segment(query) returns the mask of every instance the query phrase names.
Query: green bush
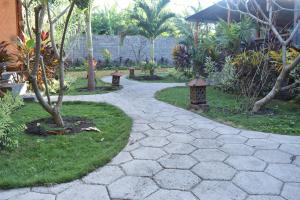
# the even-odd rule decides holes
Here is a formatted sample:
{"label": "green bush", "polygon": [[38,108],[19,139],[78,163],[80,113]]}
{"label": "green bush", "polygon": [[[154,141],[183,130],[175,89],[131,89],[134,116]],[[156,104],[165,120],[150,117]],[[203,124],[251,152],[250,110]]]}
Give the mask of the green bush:
{"label": "green bush", "polygon": [[9,93],[8,93],[1,99],[0,100],[0,150],[4,150],[4,149],[8,150],[12,150],[18,146],[17,134],[24,129],[24,125],[16,124],[15,124],[10,115],[17,109],[23,105],[23,101],[22,100],[19,96],[15,96]]}

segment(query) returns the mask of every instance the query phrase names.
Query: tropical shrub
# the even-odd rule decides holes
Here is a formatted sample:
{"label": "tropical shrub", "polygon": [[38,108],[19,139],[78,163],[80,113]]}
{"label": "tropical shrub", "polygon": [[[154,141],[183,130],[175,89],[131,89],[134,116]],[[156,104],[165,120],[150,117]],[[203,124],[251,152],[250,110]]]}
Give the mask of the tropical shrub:
{"label": "tropical shrub", "polygon": [[219,88],[224,91],[228,92],[229,91],[234,91],[236,87],[235,85],[236,83],[236,69],[234,65],[232,63],[232,58],[229,56],[225,58],[225,62],[223,67],[222,70],[218,71],[217,68],[217,63],[212,60],[210,56],[206,58],[205,66],[205,70],[208,75],[208,79],[210,83],[214,85],[215,87]]}
{"label": "tropical shrub", "polygon": [[19,96],[15,96],[9,93],[8,93],[4,95],[4,97],[0,99],[0,150],[12,150],[17,147],[18,147],[18,143],[17,134],[24,129],[24,125],[16,124],[14,122],[11,117],[11,114],[17,109],[23,105],[23,101],[22,100]]}
{"label": "tropical shrub", "polygon": [[253,106],[258,96],[270,90],[271,87],[275,80],[274,72],[273,68],[269,64],[269,58],[268,53],[261,51],[245,51],[239,54],[233,59],[233,63],[236,69],[236,86],[237,84],[236,92],[242,96],[247,97],[241,106],[243,107],[243,110],[250,110]]}
{"label": "tropical shrub", "polygon": [[108,68],[112,67],[112,57],[111,53],[108,49],[104,49],[102,52],[102,56],[104,60],[104,67]]}
{"label": "tropical shrub", "polygon": [[[49,92],[52,94],[58,94],[59,92],[60,84],[59,86],[59,81],[55,79],[51,79],[53,80],[49,81]],[[72,76],[66,76],[65,79],[64,83],[65,89],[66,90],[70,89],[71,86],[76,82],[77,78]]]}
{"label": "tropical shrub", "polygon": [[249,45],[251,41],[253,34],[255,26],[254,22],[249,18],[245,17],[239,22],[233,22],[229,24],[225,21],[224,20],[220,20],[216,27],[216,37],[218,44],[221,49],[225,50],[230,54],[239,52],[241,48],[241,43],[245,46]]}
{"label": "tropical shrub", "polygon": [[184,72],[184,74],[189,75],[191,70],[191,55],[188,51],[187,47],[183,45],[176,45],[174,48],[172,53],[175,66],[176,69],[181,72]]}
{"label": "tropical shrub", "polygon": [[[55,55],[50,43],[49,34],[48,32],[42,31],[41,34],[41,57],[43,61],[38,69],[37,80],[40,90],[44,90],[44,82],[43,77],[42,64],[44,64],[46,77],[50,81],[55,78],[56,72],[56,70],[59,64],[59,62]],[[20,70],[29,71],[30,73],[33,68],[34,64],[33,63],[35,43],[34,39],[30,39],[26,36],[22,36],[21,38],[18,38],[17,43],[19,49],[17,65]]]}

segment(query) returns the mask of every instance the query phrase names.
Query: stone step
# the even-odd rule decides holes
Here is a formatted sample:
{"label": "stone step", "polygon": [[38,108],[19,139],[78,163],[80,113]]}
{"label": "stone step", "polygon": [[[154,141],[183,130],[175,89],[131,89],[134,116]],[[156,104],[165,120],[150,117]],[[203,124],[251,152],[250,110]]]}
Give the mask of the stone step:
{"label": "stone step", "polygon": [[7,92],[9,91],[13,93],[14,94],[18,95],[22,95],[26,94],[27,90],[27,84],[25,83],[15,84],[17,83],[7,83],[3,84],[0,84],[0,88],[3,92]]}

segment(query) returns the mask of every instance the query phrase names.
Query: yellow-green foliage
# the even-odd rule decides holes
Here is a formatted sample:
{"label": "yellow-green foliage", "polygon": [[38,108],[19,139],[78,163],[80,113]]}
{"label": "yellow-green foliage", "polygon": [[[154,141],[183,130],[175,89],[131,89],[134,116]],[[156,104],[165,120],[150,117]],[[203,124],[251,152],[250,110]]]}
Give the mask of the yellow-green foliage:
{"label": "yellow-green foliage", "polygon": [[[272,63],[273,63],[277,72],[279,72],[281,71],[283,66],[282,59],[282,51],[269,51],[270,58],[272,59]],[[287,50],[287,54],[286,56],[287,60],[287,64],[289,64],[299,55],[299,51],[296,51],[298,50],[292,48],[288,48]]]}

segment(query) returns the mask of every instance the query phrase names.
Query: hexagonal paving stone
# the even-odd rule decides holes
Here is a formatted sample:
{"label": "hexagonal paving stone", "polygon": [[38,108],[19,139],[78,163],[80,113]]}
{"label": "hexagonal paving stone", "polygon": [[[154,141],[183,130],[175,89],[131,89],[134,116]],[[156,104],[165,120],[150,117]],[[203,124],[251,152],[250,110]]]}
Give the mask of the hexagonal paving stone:
{"label": "hexagonal paving stone", "polygon": [[223,144],[223,143],[218,141],[214,139],[197,139],[193,141],[190,143],[194,146],[202,149],[215,148],[221,147]]}
{"label": "hexagonal paving stone", "polygon": [[257,149],[277,149],[279,147],[279,143],[266,139],[250,139],[245,143],[248,145]]}
{"label": "hexagonal paving stone", "polygon": [[230,156],[225,162],[227,163],[236,169],[240,170],[251,171],[263,171],[265,168],[266,167],[266,163],[252,156]]}
{"label": "hexagonal paving stone", "polygon": [[190,114],[185,114],[187,115],[183,114],[178,114],[173,116],[175,117],[173,118],[180,120],[190,120],[190,121],[196,117],[197,117],[199,116],[194,116]]}
{"label": "hexagonal paving stone", "polygon": [[243,144],[226,144],[224,145],[220,148],[220,149],[229,154],[230,155],[252,155],[254,153],[254,149],[251,147],[247,146]]}
{"label": "hexagonal paving stone", "polygon": [[298,137],[287,135],[271,134],[269,138],[270,140],[283,144],[285,143],[290,144],[300,144],[300,137]]}
{"label": "hexagonal paving stone", "polygon": [[176,111],[172,111],[174,112],[170,111],[170,109],[167,110],[169,111],[160,111],[158,114],[158,116],[165,117],[171,117],[177,115]]}
{"label": "hexagonal paving stone", "polygon": [[203,179],[214,180],[231,180],[233,177],[236,171],[236,170],[231,167],[227,165],[222,162],[201,162],[192,168],[192,171],[198,175]]}
{"label": "hexagonal paving stone", "polygon": [[170,128],[167,130],[173,133],[189,133],[194,130],[190,127],[188,126],[174,126]]}
{"label": "hexagonal paving stone", "polygon": [[246,193],[244,192],[229,181],[202,181],[200,184],[193,189],[193,193],[200,199],[207,200],[244,200],[246,197]]}
{"label": "hexagonal paving stone", "polygon": [[78,185],[74,186],[76,187],[72,187],[61,193],[57,195],[57,200],[99,200],[97,199],[106,200],[110,200],[108,193],[105,187],[104,186],[96,185],[89,185],[82,184]]}
{"label": "hexagonal paving stone", "polygon": [[286,183],[284,186],[283,190],[281,195],[287,199],[290,200],[299,200],[300,194],[300,183]]}
{"label": "hexagonal paving stone", "polygon": [[170,135],[171,133],[165,130],[154,130],[152,129],[145,132],[145,134],[149,135],[147,136],[160,137],[164,137]]}
{"label": "hexagonal paving stone", "polygon": [[129,152],[121,152],[115,157],[114,157],[110,164],[115,165],[121,164],[129,161],[133,159]]}
{"label": "hexagonal paving stone", "polygon": [[293,164],[298,165],[300,168],[300,156],[297,156],[293,162]]}
{"label": "hexagonal paving stone", "polygon": [[116,166],[105,166],[99,170],[91,173],[87,175],[87,176],[83,178],[83,181],[87,183],[98,184],[109,184],[116,180],[124,175],[124,174],[120,168]]}
{"label": "hexagonal paving stone", "polygon": [[133,151],[132,152],[133,157],[139,159],[147,159],[154,160],[158,159],[166,154],[164,151],[159,148],[145,147],[141,147]]}
{"label": "hexagonal paving stone", "polygon": [[198,150],[197,150],[191,154],[194,157],[199,161],[224,161],[225,159],[228,155],[225,153],[219,150],[215,149],[200,149]]}
{"label": "hexagonal paving stone", "polygon": [[300,167],[290,164],[271,164],[267,167],[266,172],[279,179],[285,182],[300,182]]}
{"label": "hexagonal paving stone", "polygon": [[140,176],[152,176],[156,173],[162,169],[162,168],[156,161],[146,160],[133,160],[122,165],[122,167],[127,175]]}
{"label": "hexagonal paving stone", "polygon": [[280,147],[281,150],[285,152],[289,153],[293,155],[299,155],[300,157],[300,144],[282,144]]}
{"label": "hexagonal paving stone", "polygon": [[[32,193],[33,192],[49,194],[57,194],[62,192],[69,188],[81,183],[79,180],[77,180],[72,182],[66,183],[53,185],[49,186],[45,186],[35,187],[31,188]],[[1,193],[0,195],[1,196]],[[0,198],[1,200],[1,197]]]}
{"label": "hexagonal paving stone", "polygon": [[155,121],[160,122],[171,122],[175,120],[174,118],[170,117],[157,117],[156,116]]}
{"label": "hexagonal paving stone", "polygon": [[190,189],[201,181],[201,179],[188,170],[170,169],[165,169],[160,172],[154,176],[154,180],[163,188],[168,189],[189,190]]}
{"label": "hexagonal paving stone", "polygon": [[253,131],[242,130],[242,132],[240,134],[241,136],[246,137],[250,139],[262,139],[266,138],[271,134],[261,132]]}
{"label": "hexagonal paving stone", "polygon": [[250,194],[254,194],[273,195],[279,195],[281,190],[282,184],[281,182],[269,175],[263,172],[241,172],[235,176],[233,180],[234,183]]}
{"label": "hexagonal paving stone", "polygon": [[146,124],[134,124],[132,128],[132,131],[139,132],[141,132],[149,130],[151,128]]}
{"label": "hexagonal paving stone", "polygon": [[189,192],[174,190],[158,190],[158,191],[154,193],[145,199],[146,200],[198,200]]}
{"label": "hexagonal paving stone", "polygon": [[196,138],[201,139],[213,139],[217,137],[218,135],[219,137],[219,134],[215,132],[208,129],[199,129],[197,130],[190,133],[190,134]]}
{"label": "hexagonal paving stone", "polygon": [[172,127],[173,125],[169,123],[163,122],[155,122],[151,123],[148,125],[154,129],[166,129]]}
{"label": "hexagonal paving stone", "polygon": [[195,165],[197,162],[195,159],[190,156],[186,155],[170,154],[171,155],[167,155],[159,159],[158,162],[160,162],[160,164],[166,168],[186,169],[188,169]]}
{"label": "hexagonal paving stone", "polygon": [[164,150],[169,153],[176,154],[188,154],[194,151],[196,148],[189,144],[181,143],[172,143],[168,144],[168,145],[164,147]]}
{"label": "hexagonal paving stone", "polygon": [[269,163],[290,163],[291,161],[292,156],[290,154],[282,152],[283,151],[275,150],[259,150],[253,155]]}
{"label": "hexagonal paving stone", "polygon": [[141,144],[137,143],[139,142],[133,143],[129,142],[125,148],[124,147],[124,151],[132,151],[141,147]]}
{"label": "hexagonal paving stone", "polygon": [[18,189],[4,190],[0,190],[0,200],[4,200],[17,196],[21,195],[30,191],[30,189],[29,188],[25,188],[23,189]]}
{"label": "hexagonal paving stone", "polygon": [[194,140],[195,138],[187,134],[172,134],[168,136],[167,139],[172,142],[179,143],[188,143]]}
{"label": "hexagonal paving stone", "polygon": [[[27,193],[15,196],[9,199],[10,200],[55,200],[55,195],[49,194],[44,194],[33,192],[29,192]],[[68,200],[67,198],[66,200]]]}
{"label": "hexagonal paving stone", "polygon": [[211,123],[204,122],[200,123],[196,123],[192,125],[191,124],[191,128],[196,129],[205,129],[212,130],[216,128],[218,126],[214,123]]}
{"label": "hexagonal paving stone", "polygon": [[130,139],[134,141],[138,141],[146,137],[143,133],[137,132],[132,132],[130,135]]}
{"label": "hexagonal paving stone", "polygon": [[245,200],[286,200],[284,199],[283,198],[279,196],[263,195],[252,195],[254,196],[250,196]]}
{"label": "hexagonal paving stone", "polygon": [[227,143],[229,144],[231,143],[236,144],[243,143],[248,139],[244,137],[239,135],[222,135],[218,137],[217,140],[223,143]]}
{"label": "hexagonal paving stone", "polygon": [[177,125],[181,126],[181,125],[185,126],[189,126],[195,123],[190,120],[176,120],[171,122],[173,125]]}
{"label": "hexagonal paving stone", "polygon": [[112,199],[131,199],[138,200],[143,199],[151,194],[157,190],[158,188],[154,182],[149,178],[143,177],[138,177],[126,176],[128,177],[123,177],[123,178],[116,181],[110,185],[108,187],[109,192]]}
{"label": "hexagonal paving stone", "polygon": [[168,144],[169,143],[171,143],[164,137],[148,137],[144,139],[139,142],[144,146],[153,147],[162,147]]}
{"label": "hexagonal paving stone", "polygon": [[214,131],[221,134],[226,135],[233,135],[237,134],[241,132],[240,130],[232,127],[226,126],[221,126],[223,127],[218,127],[212,130]]}

